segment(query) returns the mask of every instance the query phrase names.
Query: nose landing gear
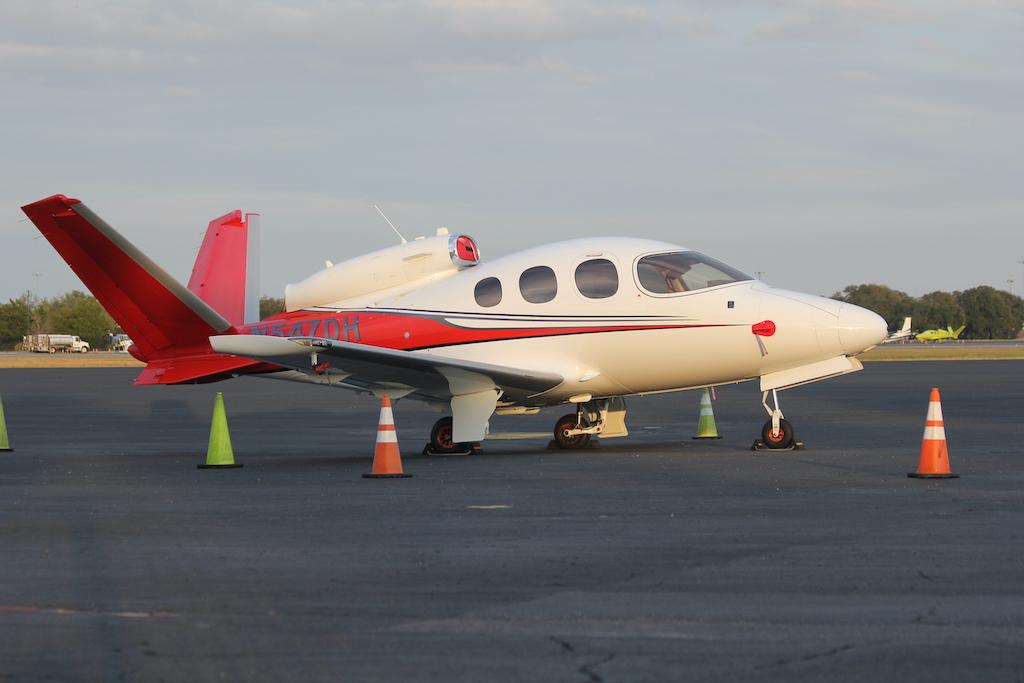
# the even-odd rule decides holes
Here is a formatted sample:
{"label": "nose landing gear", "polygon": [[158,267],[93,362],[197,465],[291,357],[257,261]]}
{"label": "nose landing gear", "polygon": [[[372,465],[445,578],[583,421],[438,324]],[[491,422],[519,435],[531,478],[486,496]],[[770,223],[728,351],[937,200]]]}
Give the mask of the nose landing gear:
{"label": "nose landing gear", "polygon": [[[780,406],[777,392],[774,388],[771,392],[766,391],[762,395],[762,404],[770,418],[763,426],[761,432],[761,439],[754,442],[752,450],[789,450],[802,448],[803,444],[796,440],[794,428],[791,423],[784,418]],[[768,404],[768,394],[771,393],[774,408],[770,408]]]}

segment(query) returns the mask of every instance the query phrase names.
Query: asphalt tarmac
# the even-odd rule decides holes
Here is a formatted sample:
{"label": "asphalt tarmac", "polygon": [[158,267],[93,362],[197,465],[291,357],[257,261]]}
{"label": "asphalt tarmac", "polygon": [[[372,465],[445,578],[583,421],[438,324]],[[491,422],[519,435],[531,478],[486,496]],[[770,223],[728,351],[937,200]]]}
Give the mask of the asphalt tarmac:
{"label": "asphalt tarmac", "polygon": [[[808,449],[769,455],[748,450],[764,419],[755,384],[721,388],[714,407],[722,441],[693,442],[700,394],[691,392],[629,400],[631,435],[582,452],[545,451],[546,439],[486,442],[484,455],[435,459],[418,455],[436,414],[401,401],[395,413],[408,480],[367,480],[378,409],[373,400],[337,390],[250,378],[197,387],[131,387],[132,369],[0,370],[0,387],[14,453],[0,453],[0,681],[557,681],[790,680],[1020,681],[1024,670],[1024,362],[876,362],[860,373],[783,392],[783,407]],[[904,476],[916,466],[930,386],[941,387],[952,466],[962,479],[924,482]],[[240,470],[202,470],[213,393],[223,389]],[[547,432],[561,411],[493,419],[494,431]]]}

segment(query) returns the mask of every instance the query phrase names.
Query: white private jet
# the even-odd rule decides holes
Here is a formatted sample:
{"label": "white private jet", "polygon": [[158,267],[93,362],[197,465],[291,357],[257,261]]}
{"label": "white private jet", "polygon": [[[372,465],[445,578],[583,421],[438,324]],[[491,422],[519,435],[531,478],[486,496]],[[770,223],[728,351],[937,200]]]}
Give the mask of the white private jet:
{"label": "white private jet", "polygon": [[255,215],[237,211],[211,222],[187,287],[183,287],[77,199],[55,195],[22,208],[134,342],[129,352],[147,364],[135,384],[171,384],[213,382],[245,374],[307,382],[425,401],[452,414],[436,422],[429,440],[434,452],[451,452],[486,437],[490,415],[533,413],[546,406],[572,405],[575,409],[555,421],[554,437],[561,448],[583,448],[592,436],[626,436],[624,397],[759,380],[767,420],[760,435],[769,448],[786,448],[794,442],[793,428],[780,409],[777,391],[863,369],[856,355],[881,342],[887,333],[885,321],[871,311],[835,300],[773,288],[711,257],[671,243],[632,238],[587,238],[541,246],[483,263],[472,238],[440,229],[437,234],[337,263],[286,289],[286,312],[258,321]]}
{"label": "white private jet", "polygon": [[913,334],[911,329],[912,319],[911,317],[905,317],[902,325],[900,329],[887,337],[880,342],[882,344],[891,343],[909,338]]}

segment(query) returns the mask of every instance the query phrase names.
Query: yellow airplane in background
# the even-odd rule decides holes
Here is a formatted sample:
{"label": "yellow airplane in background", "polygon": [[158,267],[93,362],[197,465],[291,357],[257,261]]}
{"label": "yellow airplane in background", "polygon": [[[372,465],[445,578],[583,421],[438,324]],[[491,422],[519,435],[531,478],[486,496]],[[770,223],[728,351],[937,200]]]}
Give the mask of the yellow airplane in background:
{"label": "yellow airplane in background", "polygon": [[916,335],[916,339],[920,341],[943,341],[952,339],[957,340],[967,325],[962,325],[955,330],[950,325],[945,329],[936,329],[926,330]]}

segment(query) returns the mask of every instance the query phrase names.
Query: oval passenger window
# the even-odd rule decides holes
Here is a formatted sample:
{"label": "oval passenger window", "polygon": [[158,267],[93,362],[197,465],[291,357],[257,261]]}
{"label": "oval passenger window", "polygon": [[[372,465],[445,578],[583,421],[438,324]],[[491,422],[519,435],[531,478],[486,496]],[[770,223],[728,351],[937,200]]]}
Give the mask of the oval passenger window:
{"label": "oval passenger window", "polygon": [[519,282],[521,294],[526,301],[532,303],[545,303],[551,301],[557,295],[557,281],[554,271],[548,266],[536,266],[526,270],[521,274]]}
{"label": "oval passenger window", "polygon": [[606,298],[616,294],[618,287],[618,276],[616,267],[612,262],[606,259],[592,259],[582,263],[576,268],[575,275],[576,286],[585,297],[595,299]]}
{"label": "oval passenger window", "polygon": [[500,303],[502,296],[502,287],[500,281],[494,277],[489,277],[478,282],[474,290],[474,294],[477,304],[483,307],[493,307]]}

